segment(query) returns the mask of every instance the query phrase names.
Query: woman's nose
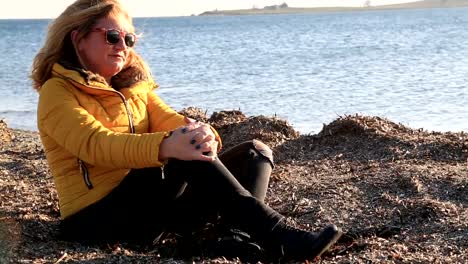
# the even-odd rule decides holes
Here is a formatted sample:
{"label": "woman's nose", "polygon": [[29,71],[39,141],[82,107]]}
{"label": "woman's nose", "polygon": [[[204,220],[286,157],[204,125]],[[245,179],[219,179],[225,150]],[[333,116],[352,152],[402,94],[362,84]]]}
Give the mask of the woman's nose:
{"label": "woman's nose", "polygon": [[125,41],[123,37],[122,36],[119,40],[119,42],[114,45],[114,46],[120,50],[123,50],[129,47],[125,44]]}

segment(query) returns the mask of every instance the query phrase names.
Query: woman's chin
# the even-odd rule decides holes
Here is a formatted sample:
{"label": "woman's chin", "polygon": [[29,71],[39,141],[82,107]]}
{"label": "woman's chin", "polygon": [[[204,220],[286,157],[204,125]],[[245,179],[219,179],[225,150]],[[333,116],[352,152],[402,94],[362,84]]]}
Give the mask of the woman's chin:
{"label": "woman's chin", "polygon": [[120,64],[115,64],[109,65],[107,73],[108,71],[109,75],[108,73],[109,76],[114,76],[118,74],[123,68],[123,63],[118,63]]}

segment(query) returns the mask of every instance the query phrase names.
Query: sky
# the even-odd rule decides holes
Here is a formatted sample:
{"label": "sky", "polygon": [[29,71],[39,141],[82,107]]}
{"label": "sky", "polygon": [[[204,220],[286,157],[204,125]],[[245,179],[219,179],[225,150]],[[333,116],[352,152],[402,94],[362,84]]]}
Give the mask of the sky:
{"label": "sky", "polygon": [[[358,6],[363,6],[365,0],[286,0],[279,1],[271,0],[168,0],[121,0],[124,5],[128,8],[130,14],[134,17],[152,17],[175,16],[188,16],[193,14],[197,15],[205,11],[219,10],[248,9],[253,7],[262,8],[268,5],[282,4],[284,1],[291,7],[303,7]],[[19,18],[55,18],[70,4],[75,0],[0,0],[0,19]],[[372,5],[392,4],[406,2],[412,2],[412,0],[370,0]]]}

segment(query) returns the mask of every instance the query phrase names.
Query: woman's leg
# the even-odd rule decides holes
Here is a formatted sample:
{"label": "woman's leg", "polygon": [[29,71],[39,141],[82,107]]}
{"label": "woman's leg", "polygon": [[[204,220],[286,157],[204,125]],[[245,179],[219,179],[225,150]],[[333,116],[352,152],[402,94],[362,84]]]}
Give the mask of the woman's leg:
{"label": "woman's leg", "polygon": [[256,140],[253,140],[242,143],[231,148],[222,153],[219,157],[222,162],[226,167],[236,178],[241,184],[247,190],[260,201],[264,201],[267,192],[269,181],[273,166],[273,155],[271,149],[266,145],[260,141]]}
{"label": "woman's leg", "polygon": [[[246,189],[256,198],[260,201],[264,202],[268,188],[269,181],[272,170],[274,166],[273,159],[273,154],[270,148],[259,140],[250,140],[237,145],[223,152],[219,157],[222,162],[226,167],[236,178],[242,186]],[[251,256],[256,256],[263,255],[262,250],[247,232],[234,228],[220,219],[216,228],[216,238],[219,243],[216,243],[221,250],[217,250],[226,255],[250,258],[254,262],[258,262]]]}
{"label": "woman's leg", "polygon": [[190,161],[170,160],[165,169],[167,179],[174,179],[183,178],[188,184],[188,190],[175,201],[175,205],[168,209],[171,211],[167,214],[172,219],[167,222],[176,227],[184,227],[193,218],[197,218],[207,212],[219,212],[223,219],[236,227],[250,232],[251,230],[258,233],[267,233],[284,217],[253,196],[239,182],[230,172],[218,158],[212,162]]}
{"label": "woman's leg", "polygon": [[[232,257],[239,257],[250,262],[257,262],[262,253],[262,249],[251,238],[249,234],[242,230],[235,228],[222,219],[218,219],[219,207],[215,206],[210,206],[203,198],[206,191],[202,190],[202,195],[197,194],[197,188],[189,185],[182,196],[176,202],[175,207],[176,212],[169,214],[175,216],[173,220],[169,221],[169,229],[181,236],[180,247],[188,255],[195,252],[203,252],[204,255]],[[219,157],[222,162],[235,177],[240,184],[256,198],[263,202],[265,198],[273,165],[272,151],[264,144],[256,140],[252,140],[239,144],[223,152]],[[168,167],[168,175],[171,175],[171,164]],[[211,223],[211,226],[207,226],[206,223]],[[184,219],[182,223],[178,220]]]}
{"label": "woman's leg", "polygon": [[[252,234],[259,240],[284,253],[286,257],[313,258],[331,245],[339,236],[339,231],[334,227],[326,229],[317,236],[311,233],[290,228],[282,221],[284,217],[253,196],[247,191],[227,169],[220,160],[217,159],[213,162],[185,161],[171,160],[166,167],[166,178],[162,179],[159,168],[139,170],[134,170],[123,180],[121,184],[102,200],[88,207],[63,221],[64,231],[69,238],[84,240],[118,240],[127,239],[140,240],[144,238],[150,240],[160,234],[164,229],[172,227],[180,227],[186,225],[204,208],[218,209],[224,219],[233,225]],[[191,197],[197,197],[196,202],[184,200],[187,194],[186,185],[191,191]]]}
{"label": "woman's leg", "polygon": [[[189,206],[174,206],[168,215],[173,218],[168,222],[176,226],[185,226],[193,216],[198,215],[200,211],[207,208],[211,211],[218,211],[223,219],[227,224],[248,232],[271,251],[279,257],[298,260],[311,259],[321,254],[339,238],[342,232],[333,225],[326,228],[317,234],[292,228],[283,221],[284,217],[255,197],[243,187],[218,158],[214,162],[183,161],[171,160],[166,167],[166,174],[168,178],[176,178],[181,177],[185,179],[191,191],[190,196],[196,199],[189,199]],[[181,199],[187,192],[180,196]]]}

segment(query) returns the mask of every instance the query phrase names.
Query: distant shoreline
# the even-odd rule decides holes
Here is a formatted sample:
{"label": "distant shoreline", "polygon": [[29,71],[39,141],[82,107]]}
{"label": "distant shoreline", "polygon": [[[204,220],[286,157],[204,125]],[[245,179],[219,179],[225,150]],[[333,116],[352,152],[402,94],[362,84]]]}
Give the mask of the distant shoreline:
{"label": "distant shoreline", "polygon": [[317,7],[310,8],[298,7],[281,7],[273,8],[269,7],[234,10],[223,10],[205,11],[197,16],[213,16],[246,15],[282,14],[318,13],[337,12],[364,11],[389,10],[406,9],[417,9],[440,8],[447,8],[468,7],[468,0],[447,0],[443,1],[437,0],[426,0],[422,1],[400,4],[360,7]]}
{"label": "distant shoreline", "polygon": [[[441,8],[457,8],[468,7],[468,0],[424,0],[422,1],[400,4],[360,7],[313,7],[309,8],[305,7],[295,7],[271,8],[267,7],[261,8],[241,9],[237,10],[220,10],[206,11],[196,15],[196,14],[176,16],[134,16],[134,18],[170,18],[185,17],[208,16],[222,16],[245,15],[257,15],[282,14],[320,13],[345,12],[375,11],[384,10],[422,9]],[[17,20],[54,20],[54,17],[33,17],[29,18],[0,18],[0,21]]]}

